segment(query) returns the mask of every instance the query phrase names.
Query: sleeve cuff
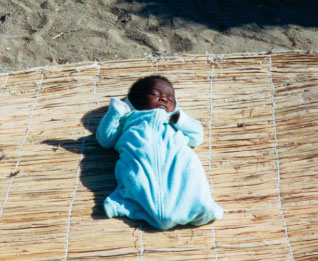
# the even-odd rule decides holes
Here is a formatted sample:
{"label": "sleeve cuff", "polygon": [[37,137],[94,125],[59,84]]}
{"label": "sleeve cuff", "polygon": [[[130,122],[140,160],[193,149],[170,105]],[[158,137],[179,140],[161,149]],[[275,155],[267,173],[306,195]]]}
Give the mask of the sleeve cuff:
{"label": "sleeve cuff", "polygon": [[180,115],[178,120],[177,123],[174,124],[175,127],[179,129],[180,128],[184,125],[187,120],[187,117],[189,117],[184,111],[180,109],[179,111],[178,109],[178,111]]}
{"label": "sleeve cuff", "polygon": [[110,100],[110,108],[114,108],[117,112],[119,112],[120,115],[123,115],[131,111],[130,110],[130,109],[128,105],[124,102],[123,102],[117,98],[113,97]]}

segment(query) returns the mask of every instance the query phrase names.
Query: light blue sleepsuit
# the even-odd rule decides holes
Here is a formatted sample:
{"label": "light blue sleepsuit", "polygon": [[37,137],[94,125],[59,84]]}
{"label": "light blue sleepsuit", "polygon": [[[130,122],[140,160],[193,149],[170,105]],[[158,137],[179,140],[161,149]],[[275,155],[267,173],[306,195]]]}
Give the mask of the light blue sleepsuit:
{"label": "light blue sleepsuit", "polygon": [[190,147],[198,146],[202,142],[203,132],[201,124],[197,121],[191,118],[183,110],[176,110],[181,114],[178,122],[174,124],[168,122],[171,114],[162,109],[157,109],[141,111],[127,109],[132,107],[128,100],[129,105],[115,98],[111,98],[110,108],[99,123],[96,136],[100,145],[106,148],[115,148],[119,153],[120,157],[116,164],[115,175],[118,185],[115,190],[105,199],[104,208],[108,217],[125,216],[132,219],[144,220],[156,228],[163,230],[169,229],[179,224],[203,225],[213,220],[220,219],[224,210],[213,201],[206,178],[204,170],[197,155]]}

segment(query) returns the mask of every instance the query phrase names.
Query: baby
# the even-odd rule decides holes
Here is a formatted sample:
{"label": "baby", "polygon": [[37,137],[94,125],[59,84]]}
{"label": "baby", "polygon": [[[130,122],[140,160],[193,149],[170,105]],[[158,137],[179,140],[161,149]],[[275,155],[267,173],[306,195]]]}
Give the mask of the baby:
{"label": "baby", "polygon": [[191,148],[199,145],[203,139],[203,129],[199,122],[191,118],[183,111],[178,109],[173,86],[169,80],[161,76],[154,75],[139,80],[133,84],[124,102],[116,98],[111,98],[109,109],[98,125],[96,137],[101,146],[108,148],[114,147],[119,153],[120,157],[116,164],[115,175],[118,184],[115,190],[105,199],[104,208],[108,217],[125,216],[132,219],[143,220],[147,222],[157,229],[166,230],[178,225],[188,224],[198,226],[221,218],[224,210],[213,201],[203,168],[198,157]]}

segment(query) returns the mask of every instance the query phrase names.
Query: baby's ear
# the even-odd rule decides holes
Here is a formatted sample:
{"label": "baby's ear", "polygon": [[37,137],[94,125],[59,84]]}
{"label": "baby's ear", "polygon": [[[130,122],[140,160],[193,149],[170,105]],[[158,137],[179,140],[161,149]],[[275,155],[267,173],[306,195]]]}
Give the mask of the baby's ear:
{"label": "baby's ear", "polygon": [[128,106],[130,110],[131,111],[135,110],[135,108],[129,99],[127,95],[124,99],[124,101]]}

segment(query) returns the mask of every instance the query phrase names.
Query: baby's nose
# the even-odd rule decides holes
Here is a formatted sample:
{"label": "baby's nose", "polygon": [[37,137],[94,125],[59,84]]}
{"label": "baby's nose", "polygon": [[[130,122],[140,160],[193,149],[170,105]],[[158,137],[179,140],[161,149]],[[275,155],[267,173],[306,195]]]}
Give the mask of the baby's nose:
{"label": "baby's nose", "polygon": [[160,96],[160,100],[167,102],[168,100],[166,96]]}

